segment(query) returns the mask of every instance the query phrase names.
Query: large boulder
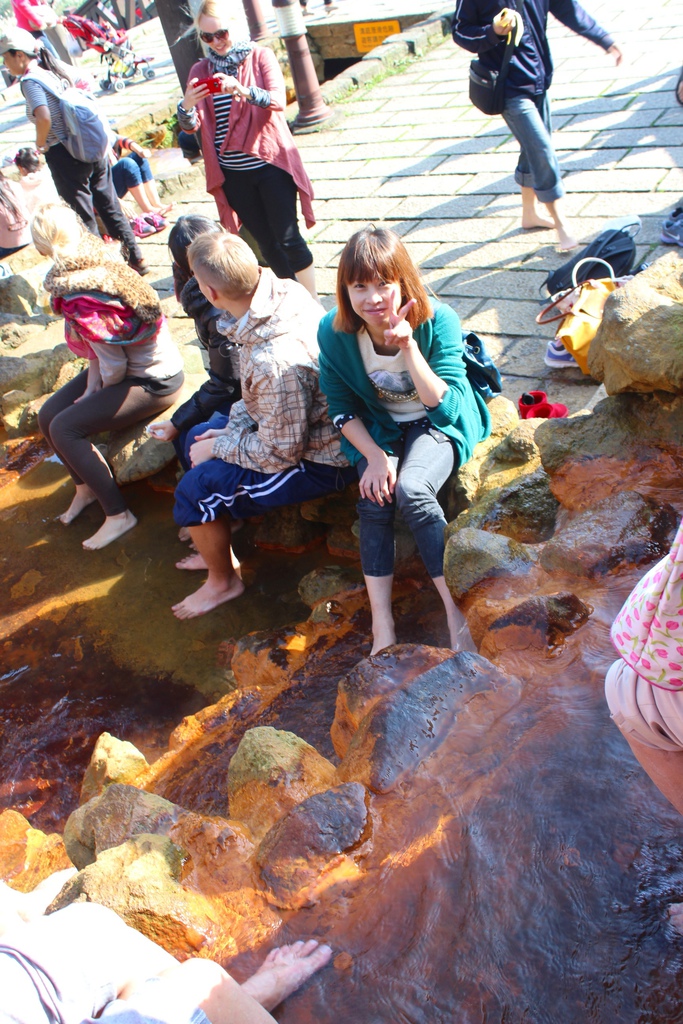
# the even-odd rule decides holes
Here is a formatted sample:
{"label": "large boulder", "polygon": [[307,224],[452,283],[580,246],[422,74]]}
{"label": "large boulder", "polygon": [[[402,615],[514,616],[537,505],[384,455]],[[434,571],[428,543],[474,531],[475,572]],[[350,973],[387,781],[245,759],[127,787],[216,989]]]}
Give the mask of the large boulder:
{"label": "large boulder", "polygon": [[67,821],[64,832],[64,843],[73,863],[80,869],[93,862],[102,851],[119,845],[135,835],[145,833],[168,834],[172,826],[183,813],[182,809],[160,796],[140,790],[132,786],[113,782],[103,792],[72,812]]}
{"label": "large boulder", "polygon": [[678,523],[677,511],[670,505],[658,503],[633,491],[622,491],[579,513],[544,546],[541,556],[541,566],[548,572],[562,572],[572,576],[595,578],[616,570],[656,561],[667,553],[673,541]]}
{"label": "large boulder", "polygon": [[338,684],[335,714],[331,732],[334,748],[339,757],[343,757],[362,720],[381,698],[406,685],[425,672],[452,658],[452,651],[429,646],[417,645],[397,645],[385,649],[376,655],[361,660]]}
{"label": "large boulder", "polygon": [[[454,652],[448,659],[418,675],[412,681],[379,699],[362,720],[338,769],[340,780],[361,782],[374,793],[388,793],[407,780],[440,745],[447,736],[458,736],[464,749],[476,749],[492,722],[508,711],[519,700],[520,688],[518,683],[505,677],[486,658],[467,652]],[[475,713],[469,705],[476,705]]]}
{"label": "large boulder", "polygon": [[487,403],[492,422],[491,432],[488,438],[476,445],[472,457],[451,477],[446,486],[446,505],[449,519],[452,519],[469,506],[477,493],[490,468],[490,460],[498,446],[519,424],[519,414],[513,403],[499,394]]}
{"label": "large boulder", "polygon": [[658,390],[678,394],[683,393],[683,260],[677,252],[668,252],[612,294],[606,304],[602,321],[590,348],[588,364],[591,377],[604,382],[608,394],[630,391],[650,392]]}
{"label": "large boulder", "polygon": [[444,575],[451,594],[458,601],[474,587],[485,580],[502,577],[525,576],[537,561],[537,553],[531,548],[501,535],[491,533],[484,530],[468,527],[454,530],[447,540],[444,559]]}
{"label": "large boulder", "polygon": [[130,784],[148,768],[148,762],[142,753],[132,744],[126,741],[121,741],[105,731],[97,740],[82,782],[81,791],[81,804],[85,803],[95,796],[99,796],[107,786],[114,782]]}
{"label": "large boulder", "polygon": [[16,811],[9,809],[0,813],[0,880],[5,882],[12,888],[24,893],[29,892],[46,878],[58,871],[72,867],[72,863],[68,855],[62,838],[57,834],[46,834],[32,827],[23,815]]}
{"label": "large boulder", "polygon": [[574,510],[583,509],[620,490],[637,490],[642,493],[656,493],[671,487],[671,481],[680,478],[683,473],[683,397],[673,397],[660,392],[652,395],[625,394],[607,398],[597,404],[590,415],[544,421],[536,430],[535,440],[539,447],[544,468],[551,478],[551,491],[565,507]]}
{"label": "large boulder", "polygon": [[310,796],[333,787],[338,782],[335,767],[311,746],[293,733],[266,727],[257,727],[246,732],[229,766],[228,785],[230,817],[246,823],[257,838],[261,837],[282,817],[298,803]]}
{"label": "large boulder", "polygon": [[2,261],[8,264],[12,272],[8,277],[0,278],[0,312],[22,315],[29,315],[35,312],[46,312],[39,306],[44,292],[44,280],[52,262],[40,256],[31,245],[26,248]]}
{"label": "large boulder", "polygon": [[261,876],[269,891],[273,902],[279,908],[294,909],[312,905],[316,899],[316,891],[324,879],[328,879],[337,869],[346,867],[346,879],[350,876],[349,866],[342,855],[358,844],[364,832],[368,814],[365,801],[366,791],[360,783],[346,783],[310,797],[300,803],[270,829],[264,837],[257,852],[257,859],[261,869]]}

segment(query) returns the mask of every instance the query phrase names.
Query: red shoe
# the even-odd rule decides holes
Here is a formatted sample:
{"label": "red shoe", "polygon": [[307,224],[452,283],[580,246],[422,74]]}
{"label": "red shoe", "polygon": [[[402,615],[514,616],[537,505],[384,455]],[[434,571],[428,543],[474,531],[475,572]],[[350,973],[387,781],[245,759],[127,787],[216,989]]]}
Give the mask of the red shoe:
{"label": "red shoe", "polygon": [[519,414],[522,419],[535,418],[565,418],[568,414],[568,409],[563,403],[550,403],[545,392],[539,391],[532,391],[523,394],[520,398],[518,404]]}

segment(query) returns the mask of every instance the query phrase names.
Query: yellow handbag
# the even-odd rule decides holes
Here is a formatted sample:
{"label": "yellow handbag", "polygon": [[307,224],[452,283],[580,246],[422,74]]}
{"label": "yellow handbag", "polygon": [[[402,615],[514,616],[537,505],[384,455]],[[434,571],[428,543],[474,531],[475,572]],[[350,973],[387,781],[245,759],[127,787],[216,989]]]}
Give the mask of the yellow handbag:
{"label": "yellow handbag", "polygon": [[[606,301],[608,297],[619,285],[608,262],[595,257],[590,257],[577,263],[572,272],[573,287],[557,296],[553,300],[535,319],[540,324],[550,323],[561,318],[562,322],[556,332],[556,338],[574,358],[584,374],[588,374],[588,355],[591,343],[601,322]],[[576,283],[577,272],[582,263],[603,263],[609,271],[611,277],[602,279],[590,279],[579,284]],[[555,310],[552,316],[546,316],[551,310]]]}

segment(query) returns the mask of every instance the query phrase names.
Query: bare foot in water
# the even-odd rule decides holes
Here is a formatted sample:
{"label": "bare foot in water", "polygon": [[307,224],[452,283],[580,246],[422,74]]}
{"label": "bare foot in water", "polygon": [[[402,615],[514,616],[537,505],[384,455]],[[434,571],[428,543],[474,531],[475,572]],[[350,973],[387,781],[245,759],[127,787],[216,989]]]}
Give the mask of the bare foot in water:
{"label": "bare foot in water", "polygon": [[183,542],[187,542],[191,540],[191,536],[190,531],[188,527],[183,526],[179,529],[178,536],[179,541]]}
{"label": "bare foot in water", "polygon": [[101,549],[127,532],[137,524],[137,518],[127,509],[125,512],[114,516],[108,516],[98,531],[91,537],[83,541],[83,548],[87,550],[96,550]]}
{"label": "bare foot in water", "polygon": [[230,577],[228,581],[222,580],[214,582],[209,579],[199,590],[189,596],[172,608],[174,615],[180,619],[187,619],[197,617],[207,613],[224,603],[240,596],[245,591],[245,586],[238,574]]}
{"label": "bare foot in water", "polygon": [[332,949],[326,945],[320,945],[314,939],[307,942],[299,941],[291,945],[282,946],[271,951],[257,972],[241,985],[242,989],[267,1010],[271,1010],[304,984],[307,979],[327,964],[332,956]]}
{"label": "bare foot in water", "polygon": [[85,508],[97,500],[93,491],[85,484],[76,485],[76,492],[68,509],[57,518],[65,525],[69,524],[77,518]]}
{"label": "bare foot in water", "polygon": [[202,570],[206,571],[208,567],[203,556],[197,552],[197,553],[187,556],[175,563],[176,568],[189,571]]}
{"label": "bare foot in water", "polygon": [[672,903],[669,907],[669,915],[670,921],[675,930],[680,934],[683,935],[683,903]]}
{"label": "bare foot in water", "polygon": [[384,649],[397,643],[394,629],[387,627],[387,629],[373,633],[373,643],[371,651],[371,655],[375,655]]}
{"label": "bare foot in water", "polygon": [[[200,553],[196,552],[195,554],[187,556],[176,563],[175,563],[177,569],[193,571],[200,570],[207,571],[208,567],[204,558]],[[241,578],[241,565],[231,547],[231,562],[234,570]]]}

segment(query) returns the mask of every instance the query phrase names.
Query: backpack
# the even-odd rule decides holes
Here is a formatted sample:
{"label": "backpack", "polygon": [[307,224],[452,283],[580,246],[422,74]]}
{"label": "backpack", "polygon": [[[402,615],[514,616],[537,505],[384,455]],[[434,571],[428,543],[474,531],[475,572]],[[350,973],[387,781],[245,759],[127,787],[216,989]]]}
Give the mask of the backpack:
{"label": "backpack", "polygon": [[97,162],[105,156],[110,146],[109,130],[102,119],[95,101],[91,94],[74,86],[66,86],[61,90],[51,81],[56,77],[47,71],[39,75],[35,69],[24,80],[33,80],[58,99],[66,135],[59,139],[74,159],[87,163]]}
{"label": "backpack", "polygon": [[[640,229],[641,224],[639,218],[635,217],[616,222],[614,227],[606,229],[590,243],[559,268],[549,274],[541,288],[545,287],[551,296],[593,278],[605,276],[604,267],[598,263],[591,262],[591,258],[598,258],[610,264],[615,278],[625,276],[631,271],[636,255],[636,248],[634,238]],[[578,271],[575,282],[571,279],[574,267],[582,260],[587,260]]]}

